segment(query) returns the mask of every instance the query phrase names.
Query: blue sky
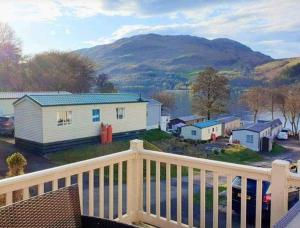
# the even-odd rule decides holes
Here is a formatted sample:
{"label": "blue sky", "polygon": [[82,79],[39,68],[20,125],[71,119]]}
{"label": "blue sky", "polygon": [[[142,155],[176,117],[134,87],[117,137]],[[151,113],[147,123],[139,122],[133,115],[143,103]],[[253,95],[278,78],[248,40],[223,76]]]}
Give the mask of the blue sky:
{"label": "blue sky", "polygon": [[121,38],[139,34],[152,33],[175,35],[180,34],[186,34],[204,37],[210,39],[224,37],[236,40],[247,45],[256,51],[262,52],[276,58],[282,58],[300,56],[300,0],[245,0],[241,1],[233,0],[102,0],[12,0],[0,0],[0,22],[8,23],[16,32],[17,36],[22,40],[24,54],[32,54],[53,49],[64,50],[71,50],[109,43]]}

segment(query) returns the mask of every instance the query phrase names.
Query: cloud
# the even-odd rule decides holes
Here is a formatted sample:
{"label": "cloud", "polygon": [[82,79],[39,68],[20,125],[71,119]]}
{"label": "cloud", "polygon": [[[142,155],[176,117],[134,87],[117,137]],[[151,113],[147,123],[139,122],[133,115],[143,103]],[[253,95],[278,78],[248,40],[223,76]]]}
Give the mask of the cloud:
{"label": "cloud", "polygon": [[65,29],[64,31],[66,35],[70,35],[71,33],[70,29],[66,28]]}

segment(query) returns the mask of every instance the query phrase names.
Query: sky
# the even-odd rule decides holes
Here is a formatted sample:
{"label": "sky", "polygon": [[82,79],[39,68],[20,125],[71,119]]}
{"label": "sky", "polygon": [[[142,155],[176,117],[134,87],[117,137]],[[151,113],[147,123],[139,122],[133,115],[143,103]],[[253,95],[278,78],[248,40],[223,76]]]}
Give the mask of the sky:
{"label": "sky", "polygon": [[30,55],[49,50],[62,50],[66,51],[90,47],[97,45],[110,43],[121,38],[140,34],[155,33],[165,35],[193,35],[210,39],[221,38],[229,38],[240,42],[255,50],[276,58],[283,58],[300,56],[300,0],[38,0],[0,0],[0,22],[8,23],[15,31],[17,35],[21,40],[24,54]]}

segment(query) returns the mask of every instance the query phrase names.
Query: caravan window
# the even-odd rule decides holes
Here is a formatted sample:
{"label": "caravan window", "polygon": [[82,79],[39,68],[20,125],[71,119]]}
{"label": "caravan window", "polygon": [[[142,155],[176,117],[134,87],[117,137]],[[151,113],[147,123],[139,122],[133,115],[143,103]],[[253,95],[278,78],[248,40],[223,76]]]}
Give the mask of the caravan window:
{"label": "caravan window", "polygon": [[247,135],[246,138],[246,142],[249,143],[253,143],[254,142],[254,138],[253,135]]}
{"label": "caravan window", "polygon": [[57,126],[59,126],[68,125],[72,123],[72,111],[59,111],[61,112],[57,112]]}
{"label": "caravan window", "polygon": [[117,119],[124,119],[125,113],[125,108],[116,108],[116,115]]}
{"label": "caravan window", "polygon": [[100,120],[100,109],[93,109],[92,112],[92,121],[95,122],[99,122]]}

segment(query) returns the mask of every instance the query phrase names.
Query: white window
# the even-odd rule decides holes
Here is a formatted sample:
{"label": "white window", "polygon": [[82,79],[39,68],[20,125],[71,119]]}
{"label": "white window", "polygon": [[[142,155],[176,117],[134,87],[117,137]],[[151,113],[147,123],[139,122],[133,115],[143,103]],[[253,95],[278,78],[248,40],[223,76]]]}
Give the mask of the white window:
{"label": "white window", "polygon": [[125,115],[125,108],[116,108],[116,115],[117,119],[124,119]]}
{"label": "white window", "polygon": [[59,126],[68,125],[72,123],[72,111],[59,111],[61,112],[57,112],[57,126]]}
{"label": "white window", "polygon": [[192,130],[191,133],[191,135],[195,136],[196,134],[196,130]]}
{"label": "white window", "polygon": [[253,143],[254,142],[254,138],[253,135],[246,135],[246,142],[249,143]]}

